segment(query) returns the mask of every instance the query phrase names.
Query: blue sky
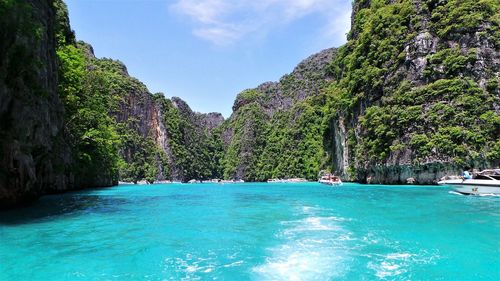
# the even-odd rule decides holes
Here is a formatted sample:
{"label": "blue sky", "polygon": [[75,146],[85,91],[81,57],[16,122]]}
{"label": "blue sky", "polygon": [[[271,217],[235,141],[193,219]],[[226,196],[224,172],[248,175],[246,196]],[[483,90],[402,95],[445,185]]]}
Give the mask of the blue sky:
{"label": "blue sky", "polygon": [[66,0],[69,10],[71,24],[79,40],[83,40],[93,45],[96,56],[117,59],[125,63],[130,74],[145,83],[151,92],[162,92],[168,97],[177,96],[187,101],[193,110],[201,112],[220,112],[227,118],[230,114],[234,99],[240,91],[257,86],[265,81],[276,81],[283,75],[292,71],[295,65],[310,55],[323,49],[343,45],[350,23],[351,1],[347,0],[134,0]]}

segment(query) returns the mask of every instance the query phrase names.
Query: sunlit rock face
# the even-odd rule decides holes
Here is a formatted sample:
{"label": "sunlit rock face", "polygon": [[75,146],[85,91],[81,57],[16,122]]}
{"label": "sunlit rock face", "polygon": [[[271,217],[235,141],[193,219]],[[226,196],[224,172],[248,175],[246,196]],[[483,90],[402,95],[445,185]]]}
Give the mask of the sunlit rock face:
{"label": "sunlit rock face", "polygon": [[[465,167],[489,168],[498,166],[500,161],[498,152],[500,128],[497,121],[490,121],[500,116],[498,83],[499,55],[496,35],[499,30],[493,19],[496,9],[492,2],[465,1],[459,4],[452,1],[405,1],[383,4],[373,1],[356,1],[353,7],[352,26],[345,56],[354,55],[365,72],[379,72],[383,75],[374,75],[378,80],[368,80],[357,89],[359,100],[348,118],[337,118],[334,133],[336,146],[349,151],[347,165],[338,161],[333,167],[337,172],[346,174],[348,166],[353,172],[348,178],[363,182],[389,183],[394,184],[405,183],[408,178],[413,178],[418,184],[431,184],[444,175],[457,173]],[[349,137],[356,143],[344,146],[339,134],[343,131],[341,123],[353,132]],[[356,78],[355,68],[339,74]],[[378,54],[386,55],[388,59],[377,63]],[[400,26],[390,26],[389,22],[401,21]],[[482,140],[473,140],[466,136],[476,136]],[[343,159],[340,154],[336,159]],[[460,136],[454,135],[455,130]]]}
{"label": "sunlit rock face", "polygon": [[351,25],[347,44],[335,50],[326,50],[304,61],[290,74],[285,76],[278,82],[269,82],[239,94],[234,104],[232,117],[225,123],[222,135],[226,148],[224,167],[226,176],[256,180],[278,177],[305,177],[313,179],[314,171],[326,168],[346,180],[395,184],[404,183],[411,177],[416,184],[433,184],[443,175],[457,173],[465,167],[486,168],[500,165],[499,122],[500,108],[498,84],[499,55],[498,48],[498,26],[494,20],[497,9],[492,1],[393,1],[385,2],[364,0],[354,2]]}

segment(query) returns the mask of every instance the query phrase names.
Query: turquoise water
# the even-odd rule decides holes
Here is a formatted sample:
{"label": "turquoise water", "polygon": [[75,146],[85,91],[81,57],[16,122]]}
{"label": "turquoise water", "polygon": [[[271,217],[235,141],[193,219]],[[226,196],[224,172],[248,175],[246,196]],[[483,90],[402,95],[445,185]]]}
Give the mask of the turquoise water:
{"label": "turquoise water", "polygon": [[500,197],[473,197],[451,194],[446,188],[434,186],[385,186],[346,184],[340,188],[333,188],[315,183],[297,184],[247,184],[216,184],[128,186],[91,190],[44,197],[31,207],[0,213],[0,280],[500,280]]}

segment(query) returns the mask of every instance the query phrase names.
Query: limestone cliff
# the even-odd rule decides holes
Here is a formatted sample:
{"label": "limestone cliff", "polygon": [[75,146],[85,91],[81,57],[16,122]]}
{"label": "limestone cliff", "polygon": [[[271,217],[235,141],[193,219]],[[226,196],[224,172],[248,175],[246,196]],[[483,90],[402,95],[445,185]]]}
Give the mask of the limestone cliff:
{"label": "limestone cliff", "polygon": [[65,167],[71,162],[70,149],[63,138],[63,108],[57,92],[58,81],[55,48],[55,12],[52,6],[52,1],[0,1],[0,174],[0,208],[4,208],[36,198],[41,194],[74,188],[74,176]]}
{"label": "limestone cliff", "polygon": [[348,43],[339,51],[339,56],[333,61],[330,69],[332,74],[339,82],[332,86],[329,93],[334,96],[333,101],[342,103],[349,100],[351,104],[330,104],[336,111],[331,119],[333,129],[331,138],[335,153],[333,167],[336,172],[357,181],[383,183],[405,183],[408,178],[414,178],[418,184],[431,184],[444,175],[458,172],[465,167],[485,168],[499,166],[499,138],[500,134],[498,76],[499,63],[498,42],[498,23],[494,17],[498,15],[498,6],[490,1],[395,1],[387,4],[379,1],[355,1],[352,19],[353,24]]}
{"label": "limestone cliff", "polygon": [[277,82],[269,82],[240,93],[235,100],[231,117],[225,121],[219,113],[202,114],[194,112],[179,98],[168,99],[161,93],[151,94],[144,84],[130,76],[121,62],[105,58],[96,58],[90,45],[76,41],[70,27],[66,8],[61,0],[0,1],[0,208],[16,205],[47,193],[87,187],[113,185],[120,179],[130,181],[180,180],[216,178],[237,178],[260,181],[276,177],[300,177],[315,179],[320,169],[332,170],[346,180],[382,183],[404,183],[410,177],[420,184],[432,183],[444,174],[457,172],[464,167],[494,167],[500,165],[500,145],[499,40],[498,6],[493,0],[399,0],[395,1],[363,0],[353,2],[352,27],[346,44],[336,49],[327,49],[308,58]]}
{"label": "limestone cliff", "polygon": [[[431,184],[445,174],[456,173],[465,167],[485,168],[498,166],[500,161],[500,120],[498,80],[499,59],[498,46],[498,6],[493,1],[453,0],[438,1],[408,0],[391,1],[362,0],[353,2],[352,26],[346,44],[335,51],[326,51],[312,57],[325,59],[303,61],[291,75],[284,76],[279,83],[266,83],[254,89],[241,92],[234,103],[232,117],[222,126],[226,152],[223,163],[225,176],[256,180],[264,180],[271,177],[305,177],[313,179],[320,169],[331,170],[346,180],[382,183],[406,183],[407,178],[414,178],[417,184]],[[307,75],[300,75],[300,69],[306,70]]]}
{"label": "limestone cliff", "polygon": [[24,0],[20,1],[0,1],[0,208],[7,208],[35,199],[44,194],[88,187],[110,186],[116,184],[118,179],[136,181],[145,179],[149,181],[169,179],[186,181],[192,177],[206,178],[219,176],[217,165],[220,155],[219,140],[212,133],[224,119],[219,113],[201,114],[193,112],[183,101],[177,98],[170,100],[159,94],[152,95],[140,81],[128,75],[126,67],[119,61],[95,58],[91,45],[76,41],[70,27],[66,5],[60,0]]}
{"label": "limestone cliff", "polygon": [[233,114],[223,125],[222,135],[225,145],[225,154],[223,162],[224,177],[259,181],[277,177],[300,177],[315,179],[326,158],[323,147],[323,132],[322,109],[315,104],[323,89],[333,78],[327,71],[329,64],[336,54],[336,49],[332,48],[311,56],[303,61],[289,74],[282,77],[279,82],[267,82],[254,89],[245,90],[237,96],[233,108]]}
{"label": "limestone cliff", "polygon": [[204,114],[193,112],[187,104],[182,99],[175,97],[169,100],[161,93],[152,95],[145,85],[129,75],[125,66],[121,62],[104,58],[100,59],[96,58],[88,45],[80,44],[80,48],[86,48],[90,50],[86,52],[90,71],[97,71],[114,82],[105,90],[112,98],[113,104],[110,108],[109,113],[116,123],[117,132],[120,140],[119,153],[122,160],[119,168],[120,180],[137,182],[144,179],[150,182],[161,180],[185,181],[195,178],[207,178],[211,177],[216,168],[212,162],[208,146],[211,142],[213,130],[219,126],[223,120],[222,115],[215,113]]}

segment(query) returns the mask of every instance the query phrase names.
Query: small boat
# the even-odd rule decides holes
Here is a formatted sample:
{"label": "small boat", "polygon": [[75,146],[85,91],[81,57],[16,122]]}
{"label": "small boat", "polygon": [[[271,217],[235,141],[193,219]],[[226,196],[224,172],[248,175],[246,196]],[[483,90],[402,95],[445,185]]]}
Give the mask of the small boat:
{"label": "small boat", "polygon": [[319,180],[318,181],[319,183],[334,186],[338,186],[342,185],[342,182],[340,178],[331,174],[326,174],[322,176],[321,176]]}
{"label": "small boat", "polygon": [[154,181],[154,184],[169,184],[173,183],[169,180],[158,180]]}
{"label": "small boat", "polygon": [[301,178],[290,178],[292,179],[287,179],[286,182],[291,183],[300,183],[307,182],[307,179]]}
{"label": "small boat", "polygon": [[244,183],[245,181],[241,179],[238,180],[232,179],[228,180],[220,180],[219,183],[226,184],[231,183],[229,184],[236,183]]}
{"label": "small boat", "polygon": [[285,181],[286,180],[275,178],[277,179],[268,179],[267,182],[270,183],[284,183]]}
{"label": "small boat", "polygon": [[121,185],[134,185],[134,183],[133,182],[119,181],[118,184]]}
{"label": "small boat", "polygon": [[500,169],[494,169],[492,170],[485,170],[479,173],[475,174],[472,178],[468,179],[461,177],[454,176],[442,178],[438,183],[440,185],[449,186],[453,187],[454,191],[462,194],[471,195],[500,195]]}
{"label": "small boat", "polygon": [[307,182],[307,179],[301,178],[290,178],[284,179],[277,178],[273,179],[268,179],[267,182],[270,183],[298,183]]}
{"label": "small boat", "polygon": [[210,179],[206,180],[202,180],[201,183],[219,183],[222,181],[219,179]]}

